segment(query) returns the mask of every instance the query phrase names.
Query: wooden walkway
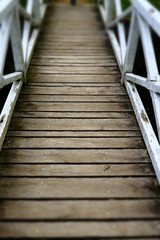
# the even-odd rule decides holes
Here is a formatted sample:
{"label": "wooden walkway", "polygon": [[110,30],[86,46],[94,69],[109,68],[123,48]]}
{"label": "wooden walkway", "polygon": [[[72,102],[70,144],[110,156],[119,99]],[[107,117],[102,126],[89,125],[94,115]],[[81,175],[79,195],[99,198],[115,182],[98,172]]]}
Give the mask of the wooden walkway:
{"label": "wooden walkway", "polygon": [[96,8],[91,6],[81,6],[57,5],[55,10],[49,9],[31,64],[28,75],[28,83],[23,88],[16,107],[0,157],[0,238],[6,237],[55,238],[68,238],[127,239],[160,239],[160,190],[130,103],[124,88],[120,86],[120,75],[109,41],[106,36]]}

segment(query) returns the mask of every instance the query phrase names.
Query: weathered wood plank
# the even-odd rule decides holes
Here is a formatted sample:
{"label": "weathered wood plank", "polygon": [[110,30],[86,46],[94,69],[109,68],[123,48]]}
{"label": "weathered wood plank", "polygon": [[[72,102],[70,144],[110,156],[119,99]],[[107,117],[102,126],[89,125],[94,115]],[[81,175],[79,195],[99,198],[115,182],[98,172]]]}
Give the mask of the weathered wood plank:
{"label": "weathered wood plank", "polygon": [[119,77],[119,75],[77,75],[68,75],[60,74],[62,75],[51,74],[47,74],[47,78],[45,74],[27,74],[27,81],[30,82],[52,82],[50,83],[62,82],[66,83],[68,82],[81,83],[79,82],[86,83],[99,83],[116,82],[117,84]]}
{"label": "weathered wood plank", "polygon": [[[96,47],[94,48],[99,47],[97,48],[101,47],[105,47],[105,50],[109,48],[109,42],[106,37],[106,39],[104,40],[102,40],[98,42],[80,41],[81,40],[77,41],[73,41],[73,40],[71,41],[67,39],[62,39],[59,41],[56,41],[54,38],[53,40],[51,39],[49,40],[48,38],[47,45],[48,47],[50,47],[48,46],[60,48],[69,47],[76,48],[81,47],[79,48],[84,47],[85,48],[92,47]],[[39,40],[37,44],[37,47],[45,48],[46,47],[46,43],[40,39]],[[62,43],[63,42],[66,43],[62,45]],[[114,61],[116,62],[115,58]],[[63,41],[64,40],[66,41]],[[107,60],[107,57],[106,58]],[[61,41],[62,40],[62,42]]]}
{"label": "weathered wood plank", "polygon": [[[46,58],[47,59],[51,62],[56,62],[56,63],[60,62],[61,61],[65,62],[69,61],[68,62],[72,61],[74,63],[80,63],[81,61],[81,65],[83,63],[91,63],[104,62],[105,64],[111,62],[116,62],[115,58],[111,55],[107,56],[107,55],[100,56],[94,55],[96,56],[87,56],[79,55],[81,56],[67,55],[62,55],[54,56],[54,53],[53,56],[45,54],[40,58],[37,56],[36,58],[36,51],[33,55],[32,60],[34,64],[36,61],[38,65],[39,62],[43,62]],[[39,58],[39,61],[38,60]],[[57,59],[57,62],[56,61]]]}
{"label": "weathered wood plank", "polygon": [[[39,50],[38,52],[37,50],[34,56],[37,58],[38,57],[43,58],[41,57],[47,56],[48,59],[48,56],[52,57],[52,56],[56,57],[54,56],[64,56],[65,53],[65,56],[72,56],[76,57],[75,56],[79,57],[80,56],[84,56],[88,57],[89,56],[94,58],[95,56],[99,57],[103,57],[106,56],[106,52],[102,51],[101,52],[99,51],[90,52],[89,50],[88,52],[82,51],[73,51],[75,52],[67,51],[55,51],[43,50],[45,51]],[[108,58],[113,57],[113,53],[111,51],[109,54],[108,52]],[[92,38],[91,42],[93,40]]]}
{"label": "weathered wood plank", "polygon": [[53,95],[53,94],[57,95],[61,94],[59,95],[127,95],[125,89],[120,87],[51,87],[43,87],[37,86],[39,87],[33,86],[26,86],[26,87],[22,89],[21,93],[24,94],[49,94]]}
{"label": "weathered wood plank", "polygon": [[[39,40],[41,42],[47,42],[52,43],[56,42],[64,44],[67,42],[73,43],[72,42],[74,43],[72,44],[77,43],[85,43],[89,44],[89,43],[93,42],[93,38],[92,36],[88,36],[76,35],[69,36],[68,34],[67,38],[62,38],[62,37],[57,35],[57,36],[52,37],[51,34],[47,33],[46,34],[42,36],[41,34]],[[98,35],[94,36],[94,43],[100,44],[102,41],[102,43],[106,41],[106,35],[102,35],[96,34]],[[107,42],[106,46],[108,44]],[[113,58],[113,55],[112,56]]]}
{"label": "weathered wood plank", "polygon": [[120,83],[77,83],[71,82],[65,83],[61,82],[63,83],[39,83],[31,82],[26,85],[28,86],[43,87],[68,87],[66,86],[73,87],[120,87]]}
{"label": "weathered wood plank", "polygon": [[144,198],[156,198],[160,196],[160,191],[158,183],[155,177],[122,178],[122,177],[103,179],[105,178],[62,178],[17,178],[9,178],[5,177],[0,179],[0,186],[1,184],[0,193],[0,198],[12,199],[17,198],[35,198],[46,199],[51,198],[55,199],[62,198],[73,198],[77,199],[96,198]]}
{"label": "weathered wood plank", "polygon": [[[90,43],[92,46],[93,39],[92,36],[76,36],[78,35],[72,36],[67,36],[67,38],[63,38],[59,36],[54,36],[54,38],[51,38],[49,34],[46,33],[44,36],[40,35],[39,39],[39,43],[44,43],[46,42],[50,44],[63,44],[67,43],[74,44],[80,44],[84,45],[85,43],[89,45]],[[107,45],[110,44],[106,35],[103,36],[98,34],[98,35],[94,37],[94,42],[93,44],[98,44],[96,45],[103,43]],[[112,57],[113,58],[114,58],[113,54]]]}
{"label": "weathered wood plank", "polygon": [[[95,222],[80,222],[46,223],[47,222],[37,223],[18,223],[8,222],[0,223],[0,228],[2,229],[1,234],[2,237],[38,237],[42,238],[48,237],[52,238],[53,237],[63,238],[70,237],[74,238],[79,237],[83,238],[90,237],[94,237],[96,236],[104,238],[108,237],[111,239],[115,239],[115,237],[129,237],[143,237],[140,239],[144,239],[150,237],[150,240],[154,235],[154,239],[159,238],[159,229],[160,221],[156,220],[151,220],[149,221],[127,221],[119,222],[121,221],[113,222],[103,222],[99,223]],[[136,228],[136,233],[135,231]]]}
{"label": "weathered wood plank", "polygon": [[91,52],[97,50],[95,51],[99,50],[102,51],[106,51],[107,47],[108,47],[109,51],[111,51],[111,49],[107,46],[103,46],[103,44],[95,45],[87,44],[89,45],[80,45],[80,44],[77,46],[70,44],[71,45],[67,44],[63,45],[62,44],[58,45],[50,44],[46,43],[48,44],[37,44],[36,49],[39,50],[55,50],[55,51],[60,50],[64,51],[73,50],[73,51],[78,50],[78,51],[81,50],[88,50],[86,51],[90,50]]}
{"label": "weathered wood plank", "polygon": [[112,66],[99,67],[97,66],[93,67],[87,66],[89,67],[84,67],[76,66],[74,65],[70,67],[71,66],[37,66],[37,65],[33,67],[31,65],[28,71],[28,73],[43,73],[47,74],[49,73],[56,74],[60,74],[65,72],[65,74],[80,74],[82,75],[87,74],[94,75],[98,75],[103,74],[101,75],[108,74],[110,71],[110,74],[114,75],[115,74],[119,74],[119,70],[118,69],[116,65],[116,67]]}
{"label": "weathered wood plank", "polygon": [[25,119],[14,118],[11,123],[10,126],[10,130],[56,130],[62,130],[60,131],[68,130],[72,130],[86,131],[84,130],[93,131],[99,131],[114,130],[112,131],[121,130],[130,130],[134,131],[139,129],[136,121],[134,118],[130,119],[101,119],[49,119],[43,119],[23,118]]}
{"label": "weathered wood plank", "polygon": [[[83,67],[96,66],[102,67],[113,66],[117,66],[117,64],[115,60],[109,59],[110,60],[104,59],[97,59],[89,58],[91,59],[81,58],[76,58],[72,57],[72,58],[63,57],[55,59],[54,57],[52,58],[46,56],[44,59],[43,57],[39,59],[37,58],[32,58],[31,65],[32,66],[52,66],[56,65],[61,66],[79,66]],[[47,63],[46,61],[47,58]]]}
{"label": "weathered wood plank", "polygon": [[76,102],[71,103],[67,102],[63,103],[49,102],[18,102],[16,106],[16,110],[25,111],[34,111],[34,112],[38,111],[42,112],[43,111],[49,111],[47,112],[55,111],[59,111],[64,112],[68,111],[85,112],[93,112],[93,111],[98,113],[99,112],[105,111],[124,112],[132,112],[132,110],[129,102],[123,103],[74,103]]}
{"label": "weathered wood plank", "polygon": [[99,165],[95,164],[89,165],[83,165],[75,164],[73,165],[69,164],[69,165],[65,164],[61,165],[49,164],[45,165],[41,164],[32,165],[34,164],[22,164],[24,165],[8,164],[10,165],[1,164],[0,167],[0,177],[11,177],[9,176],[16,177],[77,177],[86,177],[84,176],[91,177],[118,177],[131,176],[129,177],[139,176],[143,177],[144,176],[155,176],[154,171],[151,164],[103,164]]}
{"label": "weathered wood plank", "polygon": [[[54,200],[46,201],[26,201],[22,200],[16,201],[0,201],[0,220],[22,220],[20,219],[27,220],[31,219],[34,220],[70,220],[84,220],[88,219],[93,220],[118,220],[116,219],[122,220],[129,219],[127,220],[140,219],[159,219],[158,215],[157,210],[160,204],[160,200],[156,199],[149,200],[140,200],[125,200],[121,201],[117,200],[102,200],[96,201],[94,200],[90,201],[86,200],[80,201],[81,200],[73,201],[63,201],[65,200],[58,201]],[[5,212],[5,215],[2,213]],[[121,210],[124,209],[124,211]]]}
{"label": "weathered wood plank", "polygon": [[[88,36],[95,38],[93,37],[96,36],[98,34],[102,36],[104,36],[104,30],[96,31],[98,30],[92,31],[92,30],[90,31],[86,29],[86,30],[84,29],[72,31],[68,31],[64,29],[64,31],[63,33],[60,29],[56,30],[56,29],[54,30],[50,30],[49,34],[53,36],[54,35],[58,35],[62,37],[66,37],[66,38],[71,35],[73,34],[82,36],[83,34],[87,37]],[[48,30],[44,30],[42,27],[41,34],[45,34],[44,35],[47,33],[48,35]]]}
{"label": "weathered wood plank", "polygon": [[69,148],[75,149],[73,148],[84,149],[89,149],[87,148],[96,149],[104,149],[113,148],[111,149],[118,148],[126,148],[124,149],[131,148],[137,148],[142,149],[140,148],[145,148],[144,143],[141,137],[131,138],[79,138],[77,137],[73,138],[51,138],[31,137],[23,138],[19,137],[13,138],[8,138],[6,137],[3,148],[28,148],[32,149],[33,148],[38,148],[36,149],[42,148],[44,149],[49,148],[53,149],[54,148]]}
{"label": "weathered wood plank", "polygon": [[43,95],[43,99],[41,95],[26,95],[20,94],[18,101],[23,101],[28,102],[26,101],[33,102],[69,102],[101,102],[105,103],[110,102],[124,102],[124,103],[129,101],[128,96],[72,96],[66,95],[68,96],[58,95]]}
{"label": "weathered wood plank", "polygon": [[88,130],[90,131],[66,131],[66,130],[58,131],[52,130],[54,131],[39,131],[33,130],[35,131],[31,131],[25,130],[27,131],[21,130],[9,130],[7,134],[8,137],[139,137],[141,136],[141,132],[136,130],[132,131],[92,131]]}
{"label": "weathered wood plank", "polygon": [[28,112],[23,111],[15,110],[13,116],[13,117],[24,118],[66,118],[64,119],[70,118],[74,119],[79,118],[85,119],[85,118],[104,119],[123,119],[131,117],[131,119],[134,115],[135,114],[131,111],[132,112],[104,112],[98,112],[98,114],[97,116],[97,112],[79,112],[75,111],[67,112],[46,112],[40,111],[42,112],[26,111]]}
{"label": "weathered wood plank", "polygon": [[[63,55],[67,53],[71,53],[71,55],[75,53],[79,53],[84,54],[82,55],[89,55],[89,57],[92,53],[94,55],[99,54],[97,55],[101,54],[104,55],[104,53],[107,49],[103,47],[102,48],[100,47],[87,47],[89,48],[81,47],[77,48],[71,47],[54,48],[50,47],[46,48],[41,47],[36,50],[36,54],[41,53],[45,53],[47,55],[54,54],[54,52],[56,53],[60,53],[60,55],[63,54]],[[109,47],[108,52],[110,56],[112,53],[112,51]],[[85,54],[82,53],[84,52],[82,51],[85,51]]]}
{"label": "weathered wood plank", "polygon": [[54,149],[6,149],[3,148],[1,152],[0,159],[0,163],[47,163],[45,164],[52,163],[60,164],[69,163],[95,163],[99,164],[100,163],[104,164],[115,163],[141,163],[141,164],[150,162],[146,149],[102,149],[104,150],[98,149],[81,149],[80,151],[75,149],[69,150],[71,149],[58,149],[60,150]]}

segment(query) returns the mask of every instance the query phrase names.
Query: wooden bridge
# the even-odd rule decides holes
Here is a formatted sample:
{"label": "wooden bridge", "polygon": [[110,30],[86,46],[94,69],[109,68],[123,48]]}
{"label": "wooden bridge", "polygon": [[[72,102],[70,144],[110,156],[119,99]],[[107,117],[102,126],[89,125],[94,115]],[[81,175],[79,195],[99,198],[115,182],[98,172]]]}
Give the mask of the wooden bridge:
{"label": "wooden bridge", "polygon": [[[73,6],[65,4],[58,4],[49,7],[40,34],[27,74],[27,83],[22,87],[0,155],[0,238],[31,238],[52,239],[56,238],[73,239],[160,239],[160,188],[148,153],[153,153],[152,146],[147,150],[125,87],[121,85],[121,74],[108,37],[106,35],[97,7],[92,5],[81,5]],[[144,109],[142,117],[144,124],[139,123],[145,133],[145,123],[149,121]],[[117,46],[111,29],[108,36],[113,38],[112,46]],[[137,90],[133,84],[132,88],[134,95]],[[131,101],[134,107],[134,97],[130,95]],[[120,28],[124,28],[122,24],[117,22]],[[7,127],[3,127],[3,137]],[[102,4],[100,10],[103,16]],[[126,11],[122,16],[127,16]],[[156,137],[152,135],[151,140]]]}

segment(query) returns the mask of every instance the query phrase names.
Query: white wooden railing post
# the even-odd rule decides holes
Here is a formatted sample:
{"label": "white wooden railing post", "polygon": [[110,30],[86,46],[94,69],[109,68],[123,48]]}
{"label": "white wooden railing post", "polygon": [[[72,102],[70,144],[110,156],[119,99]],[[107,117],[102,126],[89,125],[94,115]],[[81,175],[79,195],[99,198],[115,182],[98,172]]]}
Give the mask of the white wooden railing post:
{"label": "white wooden railing post", "polygon": [[3,74],[5,63],[7,52],[7,46],[8,48],[10,34],[11,28],[13,17],[13,13],[10,14],[10,15],[5,18],[2,22],[0,32],[0,40],[1,44],[0,51],[0,88],[4,87],[3,86]]}
{"label": "white wooden railing post", "polygon": [[18,5],[17,5],[14,11],[14,16],[12,24],[11,33],[11,39],[12,49],[14,61],[15,69],[16,71],[25,72],[25,67],[23,54],[22,47],[20,25],[19,17],[18,12]]}
{"label": "white wooden railing post", "polygon": [[[25,66],[26,68],[27,62],[27,55],[28,45],[30,33],[31,28],[31,24],[29,20],[25,20],[24,23],[22,38],[22,44],[23,54]],[[28,0],[26,10],[28,14],[32,15],[33,12],[34,0]],[[26,70],[24,73],[25,83],[26,81]]]}
{"label": "white wooden railing post", "polygon": [[106,26],[107,28],[107,24],[111,21],[113,20],[114,6],[114,1],[106,0],[105,0],[105,4],[106,14]]}
{"label": "white wooden railing post", "polygon": [[34,4],[33,9],[34,17],[38,23],[39,21],[40,23],[40,4],[39,0],[34,0]]}
{"label": "white wooden railing post", "polygon": [[[125,31],[124,24],[120,22],[117,23],[118,31],[119,39],[121,51],[121,60],[124,66],[125,55],[126,53],[126,42]],[[117,17],[121,15],[122,13],[121,0],[114,0],[115,2],[116,15]]]}
{"label": "white wooden railing post", "polygon": [[130,73],[133,72],[133,68],[136,55],[137,48],[138,44],[139,36],[138,21],[137,23],[136,13],[134,9],[133,8],[132,14],[130,26],[128,40],[124,62],[123,71],[122,70],[121,84],[123,84],[125,75],[126,73]]}

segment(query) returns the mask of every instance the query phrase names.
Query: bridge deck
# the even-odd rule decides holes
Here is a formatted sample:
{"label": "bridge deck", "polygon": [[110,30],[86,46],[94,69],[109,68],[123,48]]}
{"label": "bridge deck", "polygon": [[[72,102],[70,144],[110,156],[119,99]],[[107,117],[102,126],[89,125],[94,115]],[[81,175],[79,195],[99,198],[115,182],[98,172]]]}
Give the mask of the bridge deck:
{"label": "bridge deck", "polygon": [[160,238],[160,190],[138,126],[125,90],[120,84],[120,76],[114,56],[95,7],[87,6],[77,6],[57,5],[55,10],[49,9],[31,64],[28,75],[28,83],[23,88],[16,107],[0,157],[0,237],[62,237],[66,238],[73,237],[103,237],[128,239],[132,237],[136,239],[143,239],[155,237]]}

